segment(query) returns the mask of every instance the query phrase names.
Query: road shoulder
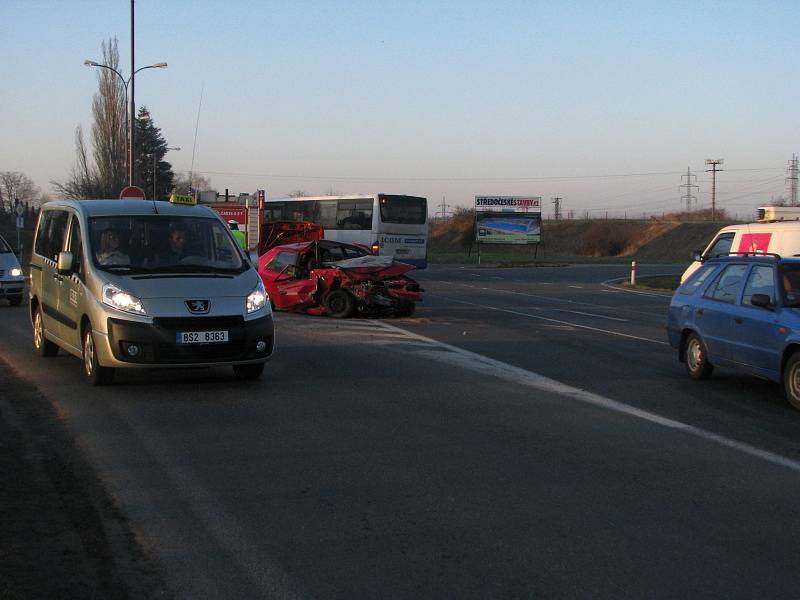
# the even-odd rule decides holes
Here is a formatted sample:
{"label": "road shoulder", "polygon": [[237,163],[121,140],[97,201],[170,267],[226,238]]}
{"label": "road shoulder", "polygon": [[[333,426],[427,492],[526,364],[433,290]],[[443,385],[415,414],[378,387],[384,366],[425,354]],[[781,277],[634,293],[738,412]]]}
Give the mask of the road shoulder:
{"label": "road shoulder", "polygon": [[28,598],[98,598],[111,599],[171,597],[161,577],[138,543],[127,522],[102,485],[52,405],[33,385],[17,376],[8,364],[0,360],[0,479],[0,587],[0,596],[6,600]]}

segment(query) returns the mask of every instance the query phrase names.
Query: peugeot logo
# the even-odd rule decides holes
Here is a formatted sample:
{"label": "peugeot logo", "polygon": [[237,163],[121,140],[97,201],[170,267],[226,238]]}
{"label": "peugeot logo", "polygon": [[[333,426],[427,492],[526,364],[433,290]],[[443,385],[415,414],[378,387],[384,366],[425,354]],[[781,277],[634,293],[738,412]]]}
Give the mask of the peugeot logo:
{"label": "peugeot logo", "polygon": [[209,308],[209,300],[186,300],[185,303],[189,311],[194,314],[204,314],[208,312]]}

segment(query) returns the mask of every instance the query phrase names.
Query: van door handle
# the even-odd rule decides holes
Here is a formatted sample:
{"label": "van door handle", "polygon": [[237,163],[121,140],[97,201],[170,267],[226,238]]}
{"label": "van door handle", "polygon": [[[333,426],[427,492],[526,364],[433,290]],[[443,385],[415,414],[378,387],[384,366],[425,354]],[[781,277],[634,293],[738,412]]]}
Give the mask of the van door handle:
{"label": "van door handle", "polygon": [[742,324],[742,318],[740,317],[734,317],[734,322],[738,324]]}
{"label": "van door handle", "polygon": [[696,315],[702,315],[703,313],[703,309],[701,308],[696,309]]}

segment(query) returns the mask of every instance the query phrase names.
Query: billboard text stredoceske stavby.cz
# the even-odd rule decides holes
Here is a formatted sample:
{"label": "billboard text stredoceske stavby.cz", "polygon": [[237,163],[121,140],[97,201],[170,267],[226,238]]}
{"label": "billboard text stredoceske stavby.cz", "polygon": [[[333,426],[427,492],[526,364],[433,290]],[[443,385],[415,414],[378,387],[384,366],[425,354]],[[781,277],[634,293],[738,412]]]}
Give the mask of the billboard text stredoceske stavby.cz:
{"label": "billboard text stredoceske stavby.cz", "polygon": [[541,197],[487,196],[476,196],[476,241],[486,243],[535,244],[541,243]]}

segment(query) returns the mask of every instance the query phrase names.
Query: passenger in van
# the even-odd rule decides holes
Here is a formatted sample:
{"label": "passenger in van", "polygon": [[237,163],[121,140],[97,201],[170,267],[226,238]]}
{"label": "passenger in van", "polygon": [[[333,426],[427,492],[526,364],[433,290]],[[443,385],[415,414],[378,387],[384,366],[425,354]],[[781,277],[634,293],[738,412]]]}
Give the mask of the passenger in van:
{"label": "passenger in van", "polygon": [[97,255],[97,259],[100,265],[106,266],[109,265],[130,265],[130,257],[121,249],[122,245],[122,235],[118,230],[108,229],[102,232],[100,243],[100,250]]}

